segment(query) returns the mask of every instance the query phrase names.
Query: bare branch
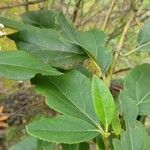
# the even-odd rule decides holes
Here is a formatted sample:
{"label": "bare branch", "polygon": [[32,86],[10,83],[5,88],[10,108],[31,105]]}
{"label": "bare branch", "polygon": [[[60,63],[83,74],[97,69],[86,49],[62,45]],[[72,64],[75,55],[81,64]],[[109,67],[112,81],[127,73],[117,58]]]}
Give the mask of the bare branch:
{"label": "bare branch", "polygon": [[104,21],[104,23],[102,29],[103,30],[105,30],[107,26],[108,21],[110,17],[112,11],[115,5],[116,1],[117,0],[112,0],[112,2],[109,9],[106,17]]}

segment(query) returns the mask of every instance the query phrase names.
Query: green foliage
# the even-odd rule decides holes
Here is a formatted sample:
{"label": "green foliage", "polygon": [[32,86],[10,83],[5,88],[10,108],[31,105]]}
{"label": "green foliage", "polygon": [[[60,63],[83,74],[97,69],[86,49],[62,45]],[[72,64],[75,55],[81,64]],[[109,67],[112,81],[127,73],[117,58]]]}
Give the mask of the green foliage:
{"label": "green foliage", "polygon": [[35,28],[33,29],[28,29],[20,30],[19,32],[9,35],[8,37],[16,42],[17,46],[17,48],[28,52],[32,54],[33,56],[38,58],[39,59],[43,62],[52,66],[60,68],[67,69],[72,68],[73,66],[78,64],[87,58],[81,48],[73,44],[67,42],[62,39],[60,39],[60,36],[57,31],[50,29],[45,29]]}
{"label": "green foliage", "polygon": [[0,75],[10,79],[19,80],[26,80],[30,79],[36,75],[34,74],[40,73],[44,75],[58,75],[62,74],[54,68],[53,68],[50,66],[41,62],[41,61],[33,57],[29,54],[25,52],[21,51],[16,51],[18,52],[1,52],[0,57]]}
{"label": "green foliage", "polygon": [[47,102],[46,102],[48,106],[61,113],[69,115],[80,118],[87,121],[95,126],[99,125],[98,124],[97,118],[94,109],[92,101],[91,90],[91,81],[85,76],[79,72],[77,71],[72,71],[58,77],[49,77],[37,76],[31,80],[31,83],[35,85],[35,88],[37,92],[42,94],[46,96],[47,98]]}
{"label": "green foliage", "polygon": [[89,150],[89,144],[85,142],[84,143],[76,144],[70,144],[72,145],[66,144],[62,144],[62,149],[65,150]]}
{"label": "green foliage", "polygon": [[30,136],[28,136],[23,139],[23,140],[9,148],[9,150],[54,150],[55,146],[55,144],[47,142],[40,140],[37,139]]}
{"label": "green foliage", "polygon": [[104,72],[108,69],[112,61],[112,52],[107,48],[105,46],[107,38],[107,37],[104,32],[100,31],[96,29],[88,30],[90,31],[81,32],[77,32],[74,28],[73,26],[63,14],[61,11],[57,16],[56,21],[60,27],[61,26],[62,29],[61,34],[64,39],[66,39],[71,42],[80,46],[84,48],[88,56],[95,60],[100,67],[103,73]]}
{"label": "green foliage", "polygon": [[137,122],[136,123],[136,124],[134,128],[130,128],[130,129],[124,132],[124,130],[121,136],[121,140],[115,139],[113,141],[114,149],[117,150],[145,150],[147,149],[143,149],[144,145],[145,138],[149,138],[149,137],[144,127],[141,123]]}
{"label": "green foliage", "polygon": [[150,64],[143,64],[138,66],[133,69],[132,70],[126,77],[124,83],[124,91],[127,96],[133,101],[134,101],[137,106],[138,106],[139,112],[138,114],[141,115],[149,115],[150,113],[149,105],[150,103]]}
{"label": "green foliage", "polygon": [[[3,18],[0,18],[0,22],[9,27],[19,30],[13,34],[7,35],[10,39],[14,40],[19,51],[13,52],[0,52],[0,75],[10,79],[21,80],[30,80],[35,87],[36,92],[46,97],[46,104],[59,113],[56,117],[50,118],[40,117],[42,118],[27,125],[27,130],[30,135],[38,139],[35,139],[30,137],[18,144],[13,146],[11,150],[24,149],[24,145],[28,145],[27,150],[35,149],[40,150],[54,149],[55,145],[49,142],[62,144],[62,148],[65,150],[90,150],[89,143],[95,143],[99,149],[132,150],[146,150],[150,149],[150,139],[147,131],[142,123],[137,118],[144,115],[150,115],[150,64],[142,64],[135,67],[127,74],[124,80],[124,86],[121,92],[118,90],[119,96],[112,95],[110,91],[113,86],[108,84],[111,83],[113,71],[113,67],[116,63],[116,55],[114,59],[112,52],[107,44],[107,36],[104,32],[97,29],[93,29],[86,31],[77,31],[69,19],[61,12],[58,13],[45,10],[26,12],[28,13],[22,14],[23,22],[18,22]],[[149,20],[146,21],[139,34],[138,39],[138,46],[135,50],[148,52],[150,48],[149,44],[150,40]],[[83,69],[82,66],[83,62],[89,58],[94,62],[96,69],[101,70],[102,73],[98,78],[95,74],[92,79],[78,71]],[[59,71],[55,69],[56,67]]]}
{"label": "green foliage", "polygon": [[109,90],[106,86],[98,77],[94,76],[92,82],[92,91],[94,104],[96,113],[100,121],[104,126],[106,129],[107,131],[108,127],[112,121],[114,115],[115,109],[115,104],[112,96]]}
{"label": "green foliage", "polygon": [[37,137],[45,141],[59,143],[67,143],[69,144],[83,142],[91,139],[97,136],[99,132],[98,129],[86,121],[83,120],[78,118],[65,115],[61,116],[59,116],[52,118],[41,118],[41,120],[34,122],[28,125],[27,126],[27,130],[32,136]]}
{"label": "green foliage", "polygon": [[149,52],[150,52],[150,28],[149,30],[150,24],[150,19],[148,19],[145,23],[140,32],[138,38],[138,42],[139,44],[137,48],[138,51]]}
{"label": "green foliage", "polygon": [[38,11],[33,11],[27,12],[22,15],[23,22],[26,24],[28,24],[41,28],[57,28],[58,26],[55,22],[55,16],[58,14],[54,12],[49,10],[40,10]]}

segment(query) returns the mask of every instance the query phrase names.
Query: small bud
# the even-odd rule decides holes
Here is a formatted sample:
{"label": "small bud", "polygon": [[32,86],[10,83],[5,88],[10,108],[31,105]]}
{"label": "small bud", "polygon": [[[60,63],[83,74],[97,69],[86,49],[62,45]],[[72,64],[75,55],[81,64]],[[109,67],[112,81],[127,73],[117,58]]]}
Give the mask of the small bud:
{"label": "small bud", "polygon": [[0,24],[0,28],[4,28],[4,26],[1,22]]}

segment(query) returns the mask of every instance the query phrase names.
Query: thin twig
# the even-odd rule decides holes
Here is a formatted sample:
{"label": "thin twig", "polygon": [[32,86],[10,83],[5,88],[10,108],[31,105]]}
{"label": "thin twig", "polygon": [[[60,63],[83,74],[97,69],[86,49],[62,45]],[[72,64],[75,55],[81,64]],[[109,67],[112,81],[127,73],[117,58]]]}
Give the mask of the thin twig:
{"label": "thin twig", "polygon": [[104,23],[102,29],[104,31],[106,29],[108,21],[110,17],[112,11],[115,5],[116,1],[117,0],[112,0],[112,2],[109,9],[106,17],[104,21]]}
{"label": "thin twig", "polygon": [[11,8],[24,6],[36,4],[37,3],[41,3],[47,1],[45,0],[39,0],[35,1],[31,1],[27,3],[27,2],[15,4],[12,5],[11,3],[11,5],[7,4],[7,6],[1,6],[0,9],[7,9]]}
{"label": "thin twig", "polygon": [[112,73],[115,74],[116,74],[128,71],[132,68],[130,67],[126,68],[120,69]]}
{"label": "thin twig", "polygon": [[82,1],[83,0],[78,0],[75,7],[73,14],[73,23],[75,23],[77,18],[80,5]]}
{"label": "thin twig", "polygon": [[120,39],[117,46],[116,51],[115,51],[112,64],[109,69],[108,75],[107,79],[108,78],[109,81],[110,79],[111,78],[115,68],[117,60],[120,54],[120,52],[122,48],[124,43],[125,37],[127,33],[134,18],[136,13],[133,11],[132,10],[129,14],[129,16],[128,20],[125,25]]}
{"label": "thin twig", "polygon": [[25,5],[25,10],[28,11],[29,11],[29,6],[28,2],[29,4],[29,0],[24,0],[24,1],[27,5]]}

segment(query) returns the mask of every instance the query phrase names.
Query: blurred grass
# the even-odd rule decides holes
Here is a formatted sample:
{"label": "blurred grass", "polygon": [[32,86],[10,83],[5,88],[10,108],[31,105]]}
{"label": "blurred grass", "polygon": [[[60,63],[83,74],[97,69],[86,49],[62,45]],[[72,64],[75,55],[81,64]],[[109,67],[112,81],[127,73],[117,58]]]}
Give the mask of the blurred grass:
{"label": "blurred grass", "polygon": [[[136,53],[126,58],[121,58],[121,59],[118,65],[118,68],[122,68],[128,66],[134,66],[137,64],[139,64],[145,62],[150,62],[149,58],[149,54],[143,54],[145,53],[139,54],[141,53]],[[1,10],[0,11],[0,16],[6,17],[9,18],[16,20],[21,20],[20,15],[25,12],[25,7],[23,6],[21,7],[17,7],[9,9]],[[136,41],[139,29],[139,27],[137,27],[129,32],[127,36],[127,39],[124,46],[123,53],[125,53],[130,50],[133,50],[137,44]],[[2,50],[16,50],[16,46],[14,42],[6,37],[2,38],[0,38],[0,45]],[[23,2],[23,0],[0,0],[0,6],[6,6],[9,4],[14,4]],[[92,5],[94,1],[92,0],[85,0],[86,4],[84,7],[84,11],[85,11],[89,10]],[[98,2],[98,6],[101,2],[101,6],[98,7],[105,7],[110,5],[111,0],[101,0],[99,4]],[[150,0],[144,0],[142,9],[150,9]],[[38,10],[38,4],[33,4],[35,5],[30,5],[29,8],[31,10]],[[8,34],[12,33],[14,31],[5,27],[5,32]],[[120,37],[119,36],[114,40],[116,41],[115,44],[117,44],[117,42]],[[66,2],[67,4],[70,0],[66,0]],[[71,0],[72,3],[76,0]],[[48,0],[51,1],[53,0]],[[94,23],[93,21],[92,23]],[[121,3],[121,0],[120,1]]]}

